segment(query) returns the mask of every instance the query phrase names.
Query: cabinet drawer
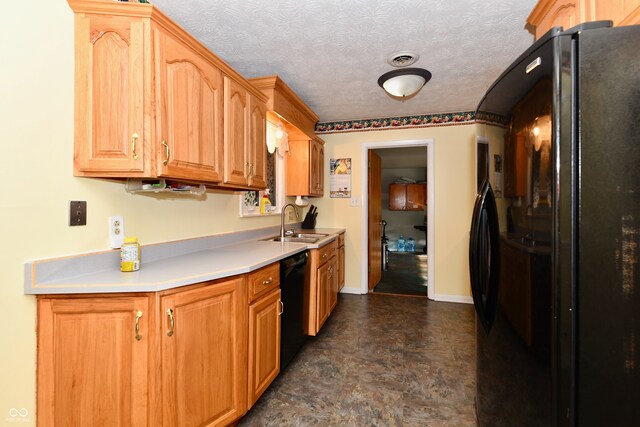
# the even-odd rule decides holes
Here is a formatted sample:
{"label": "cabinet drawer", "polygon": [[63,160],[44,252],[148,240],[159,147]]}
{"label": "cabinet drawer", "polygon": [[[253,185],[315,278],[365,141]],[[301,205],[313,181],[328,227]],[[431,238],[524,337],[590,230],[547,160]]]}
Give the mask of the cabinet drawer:
{"label": "cabinet drawer", "polygon": [[327,262],[331,257],[335,255],[338,245],[338,241],[337,239],[324,246],[318,249],[318,266],[320,266]]}
{"label": "cabinet drawer", "polygon": [[279,287],[280,283],[280,263],[274,263],[270,265],[248,274],[249,296],[249,300],[250,302],[273,289]]}

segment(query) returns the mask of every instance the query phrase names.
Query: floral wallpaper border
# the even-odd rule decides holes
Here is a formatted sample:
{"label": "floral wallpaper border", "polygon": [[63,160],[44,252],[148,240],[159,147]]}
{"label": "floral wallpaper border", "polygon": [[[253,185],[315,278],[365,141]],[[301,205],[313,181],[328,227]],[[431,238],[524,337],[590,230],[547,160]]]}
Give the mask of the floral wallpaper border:
{"label": "floral wallpaper border", "polygon": [[489,113],[480,113],[476,118],[476,111],[466,112],[442,113],[384,118],[353,120],[347,121],[325,122],[316,123],[315,132],[319,134],[342,133],[346,132],[380,130],[410,128],[416,128],[437,126],[471,124],[478,122],[507,126],[507,118]]}

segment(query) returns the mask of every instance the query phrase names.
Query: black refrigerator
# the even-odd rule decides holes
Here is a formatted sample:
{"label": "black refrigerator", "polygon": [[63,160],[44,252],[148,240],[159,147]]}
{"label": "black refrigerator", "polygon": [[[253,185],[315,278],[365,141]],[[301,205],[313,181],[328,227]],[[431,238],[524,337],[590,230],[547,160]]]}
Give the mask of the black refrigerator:
{"label": "black refrigerator", "polygon": [[480,427],[521,426],[638,426],[640,418],[640,26],[612,27],[609,21],[582,24],[569,30],[553,28],[530,47],[491,86],[476,110],[478,135],[488,138],[504,138],[504,158],[489,174],[501,173],[503,179],[492,179],[499,193],[486,181],[480,186],[472,218],[469,255],[471,285],[477,320],[477,378],[476,411]]}

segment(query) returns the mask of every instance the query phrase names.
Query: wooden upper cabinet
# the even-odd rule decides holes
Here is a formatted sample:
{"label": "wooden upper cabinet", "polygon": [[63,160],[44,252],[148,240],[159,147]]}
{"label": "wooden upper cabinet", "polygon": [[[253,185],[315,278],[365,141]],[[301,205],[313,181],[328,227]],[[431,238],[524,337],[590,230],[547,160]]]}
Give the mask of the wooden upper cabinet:
{"label": "wooden upper cabinet", "polygon": [[107,170],[111,176],[143,176],[149,161],[145,143],[151,136],[148,132],[150,125],[148,83],[145,78],[145,70],[148,66],[149,23],[133,18],[112,19],[108,16],[83,14],[77,14],[75,18],[76,43],[75,48],[75,122],[74,170],[76,175],[103,176]]}
{"label": "wooden upper cabinet", "polygon": [[99,1],[67,0],[75,14],[75,54],[76,62],[74,175],[113,178],[168,178],[209,183],[223,187],[264,188],[266,163],[266,96],[151,4]]}
{"label": "wooden upper cabinet", "polygon": [[213,182],[221,181],[223,138],[223,87],[221,71],[206,61],[197,53],[170,35],[156,30],[156,73],[159,77],[156,83],[159,112],[158,111],[157,137],[159,141],[157,161],[158,176],[163,176]]}
{"label": "wooden upper cabinet", "polygon": [[389,184],[389,210],[396,210],[419,211],[424,210],[426,206],[427,200],[426,184],[422,183],[409,184],[399,183]]}
{"label": "wooden upper cabinet", "polygon": [[584,22],[603,20],[612,20],[615,26],[624,25],[632,25],[640,23],[640,0],[622,0],[618,1],[604,0],[540,0],[527,18],[527,22],[535,28],[535,38],[539,38],[554,26],[560,26],[567,29]]}
{"label": "wooden upper cabinet", "polygon": [[269,294],[260,298],[249,306],[249,348],[248,353],[249,357],[248,364],[248,407],[252,406],[264,392],[277,376],[280,370],[281,314],[283,308],[281,302],[281,290],[277,288]]}
{"label": "wooden upper cabinet", "polygon": [[253,188],[257,188],[262,189],[266,188],[267,166],[266,125],[266,105],[254,96],[249,93],[249,109],[250,113],[249,120],[249,138],[247,148],[247,157],[250,167],[248,179],[248,185]]}
{"label": "wooden upper cabinet", "polygon": [[249,165],[247,161],[248,133],[249,124],[247,99],[247,94],[245,89],[227,76],[224,76],[224,94],[225,98],[224,105],[224,183],[233,185],[246,186],[248,183]]}
{"label": "wooden upper cabinet", "polygon": [[161,297],[162,318],[161,327],[162,401],[163,425],[180,426],[226,426],[243,415],[246,410],[247,382],[247,351],[248,341],[247,290],[245,277],[223,280],[192,289],[183,290]]}
{"label": "wooden upper cabinet", "polygon": [[286,194],[289,196],[323,196],[324,192],[324,141],[317,137],[309,140],[299,140],[289,141],[289,151],[286,157]]}
{"label": "wooden upper cabinet", "polygon": [[147,426],[148,385],[147,376],[150,345],[150,323],[154,317],[149,311],[148,297],[133,297],[103,298],[95,297],[77,298],[67,297],[38,299],[38,373],[37,386],[38,426],[87,425],[94,424],[99,420],[100,425],[119,426]]}
{"label": "wooden upper cabinet", "polygon": [[315,125],[318,120],[317,116],[292,89],[288,86],[277,76],[270,76],[251,79],[249,81],[268,98],[266,105],[266,115],[268,120],[274,123],[282,123],[286,127],[289,143],[289,150],[286,156],[286,195],[291,196],[322,196],[324,192],[324,142],[315,135]]}

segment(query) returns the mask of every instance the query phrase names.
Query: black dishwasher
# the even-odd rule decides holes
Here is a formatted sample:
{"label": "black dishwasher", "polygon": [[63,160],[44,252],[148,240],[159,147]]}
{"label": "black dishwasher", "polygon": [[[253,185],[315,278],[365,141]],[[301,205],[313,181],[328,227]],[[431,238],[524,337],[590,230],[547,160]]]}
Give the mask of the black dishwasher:
{"label": "black dishwasher", "polygon": [[306,281],[306,267],[308,255],[307,251],[305,251],[280,260],[280,275],[281,297],[283,305],[283,312],[281,316],[281,347],[280,366],[281,372],[289,364],[304,344],[308,337],[305,333],[304,322],[304,300]]}

